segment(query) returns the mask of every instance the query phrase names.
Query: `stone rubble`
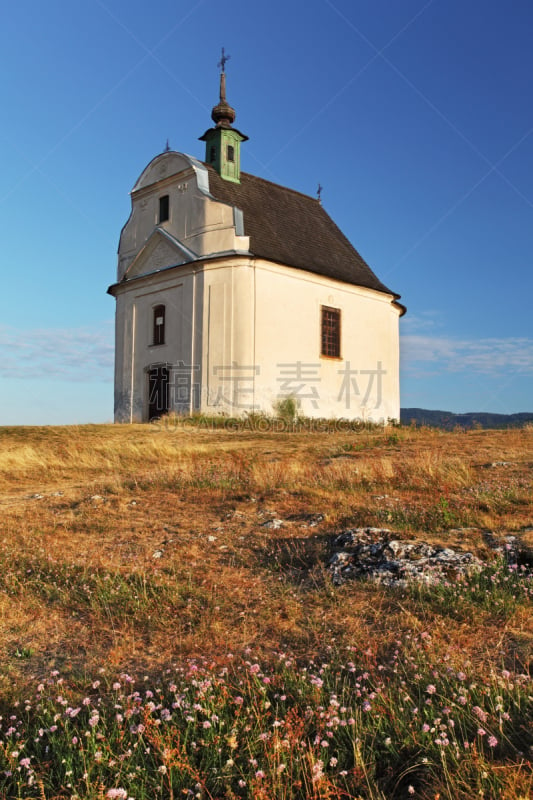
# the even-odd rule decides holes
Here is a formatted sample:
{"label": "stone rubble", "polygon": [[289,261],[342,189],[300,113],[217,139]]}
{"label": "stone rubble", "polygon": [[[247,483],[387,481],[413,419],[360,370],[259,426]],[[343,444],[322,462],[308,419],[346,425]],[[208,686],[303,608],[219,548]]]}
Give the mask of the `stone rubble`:
{"label": "stone rubble", "polygon": [[271,529],[276,530],[282,527],[284,524],[283,520],[276,518],[272,519],[262,523],[260,527],[267,529]]}
{"label": "stone rubble", "polygon": [[432,585],[448,578],[455,578],[468,572],[481,569],[485,565],[483,561],[471,553],[433,545],[423,541],[411,539],[399,540],[391,530],[376,528],[358,528],[346,530],[335,538],[333,545],[337,550],[327,563],[332,576],[333,583],[339,585],[348,579],[365,578],[384,585],[405,586],[409,582],[416,581]]}
{"label": "stone rubble", "polygon": [[[335,551],[328,560],[327,567],[335,585],[342,585],[346,580],[365,579],[384,585],[402,587],[412,582],[434,585],[446,580],[456,580],[487,565],[487,561],[468,551],[431,544],[419,539],[403,539],[395,532],[387,528],[366,527],[362,528],[348,528],[334,538],[332,546]],[[476,530],[493,553],[511,564],[525,564],[531,570],[533,566],[533,548],[528,548],[519,536],[509,534],[496,536],[493,532],[461,528],[448,531],[448,535],[460,535],[468,530],[472,533]],[[316,513],[300,513],[289,515],[285,520],[278,517],[275,511],[270,510],[266,512],[259,512],[257,516],[272,515],[267,521],[259,523],[260,528],[274,530],[295,524],[302,528],[314,528],[320,526],[326,516]]]}
{"label": "stone rubble", "polygon": [[318,513],[300,513],[289,515],[287,519],[290,522],[298,523],[300,527],[305,528],[307,527],[312,528],[316,527],[324,521],[324,514]]}
{"label": "stone rubble", "polygon": [[531,554],[527,553],[527,548],[524,548],[518,538],[514,535],[509,534],[504,537],[502,542],[498,540],[492,531],[487,530],[483,532],[483,537],[488,546],[496,553],[506,560],[510,564],[529,563]]}

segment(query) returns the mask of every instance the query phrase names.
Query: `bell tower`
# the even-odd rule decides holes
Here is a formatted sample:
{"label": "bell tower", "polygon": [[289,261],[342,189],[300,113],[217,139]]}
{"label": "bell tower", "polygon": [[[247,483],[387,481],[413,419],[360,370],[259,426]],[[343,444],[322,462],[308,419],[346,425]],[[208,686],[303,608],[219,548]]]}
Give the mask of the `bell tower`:
{"label": "bell tower", "polygon": [[199,139],[206,142],[205,162],[213,167],[223,179],[236,183],[240,183],[240,144],[249,138],[231,126],[237,116],[235,111],[226,100],[226,80],[225,65],[230,57],[226,55],[222,47],[222,58],[218,65],[221,68],[219,102],[212,110],[211,117],[215,124],[215,128],[209,128]]}

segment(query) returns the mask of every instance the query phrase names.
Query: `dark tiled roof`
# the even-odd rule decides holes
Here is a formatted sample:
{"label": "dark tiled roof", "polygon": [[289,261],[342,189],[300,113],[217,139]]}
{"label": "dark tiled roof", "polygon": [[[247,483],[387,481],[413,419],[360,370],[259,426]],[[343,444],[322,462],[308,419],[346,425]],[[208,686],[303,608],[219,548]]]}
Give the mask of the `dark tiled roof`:
{"label": "dark tiled roof", "polygon": [[222,179],[211,166],[206,165],[208,169],[210,192],[215,199],[242,209],[244,220],[244,234],[250,237],[250,250],[255,256],[322,275],[348,283],[372,289],[399,297],[380,281],[316,199],[249,174],[241,172],[241,184],[236,184]]}

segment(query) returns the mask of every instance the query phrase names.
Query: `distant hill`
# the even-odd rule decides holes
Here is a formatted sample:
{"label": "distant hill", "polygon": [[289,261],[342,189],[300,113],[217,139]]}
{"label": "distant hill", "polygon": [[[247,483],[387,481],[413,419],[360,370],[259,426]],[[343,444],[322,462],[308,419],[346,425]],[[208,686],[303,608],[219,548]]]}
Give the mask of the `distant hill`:
{"label": "distant hill", "polygon": [[516,428],[521,427],[528,423],[533,423],[533,412],[524,412],[512,414],[502,414],[486,412],[470,412],[462,414],[457,414],[446,411],[415,408],[402,408],[400,412],[400,420],[402,424],[414,424],[418,426],[426,426],[437,427],[449,430],[458,427],[470,429],[475,427],[488,428]]}

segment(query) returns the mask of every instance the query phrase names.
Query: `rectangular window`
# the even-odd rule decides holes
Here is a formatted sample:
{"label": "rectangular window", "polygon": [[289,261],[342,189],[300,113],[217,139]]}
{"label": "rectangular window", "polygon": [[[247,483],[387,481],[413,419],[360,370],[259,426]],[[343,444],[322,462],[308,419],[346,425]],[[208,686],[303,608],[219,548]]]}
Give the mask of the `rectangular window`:
{"label": "rectangular window", "polygon": [[321,355],[326,357],[341,358],[341,313],[340,309],[323,306],[321,308]]}
{"label": "rectangular window", "polygon": [[169,218],[169,195],[166,195],[159,198],[159,215],[158,222],[161,223],[167,221]]}
{"label": "rectangular window", "polygon": [[228,145],[227,150],[227,158],[228,162],[234,162],[234,146],[230,145]]}
{"label": "rectangular window", "polygon": [[160,345],[165,343],[165,305],[158,305],[153,310],[153,345]]}

